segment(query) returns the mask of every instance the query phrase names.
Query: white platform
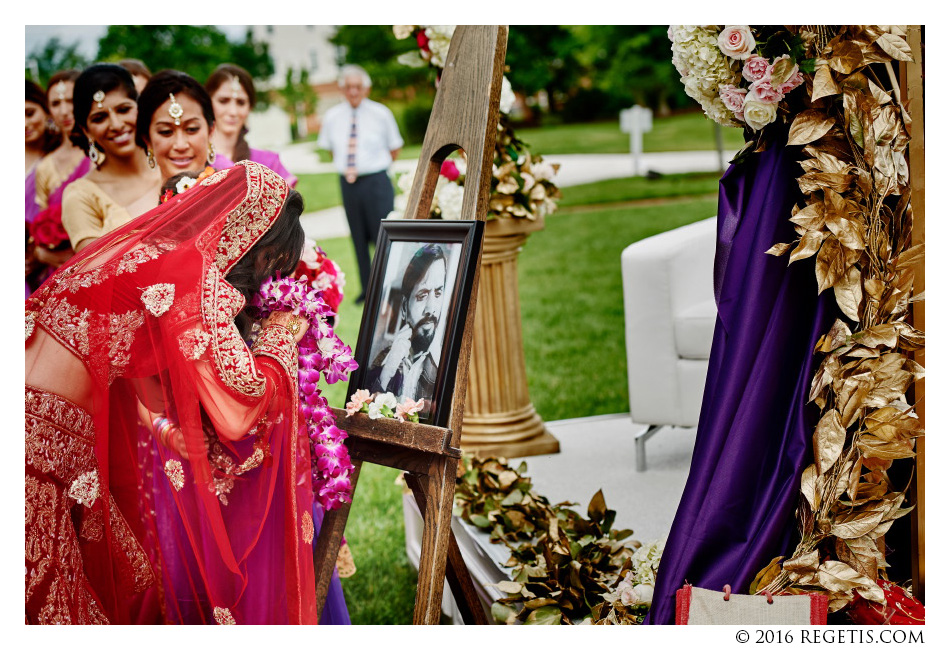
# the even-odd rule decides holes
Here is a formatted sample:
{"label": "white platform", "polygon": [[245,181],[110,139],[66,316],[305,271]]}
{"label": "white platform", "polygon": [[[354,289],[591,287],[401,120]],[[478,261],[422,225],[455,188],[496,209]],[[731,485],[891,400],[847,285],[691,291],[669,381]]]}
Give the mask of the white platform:
{"label": "white platform", "polygon": [[[645,543],[667,537],[687,478],[696,429],[665,428],[647,442],[647,472],[635,472],[634,435],[647,425],[632,423],[627,414],[620,414],[549,422],[545,424],[560,443],[561,450],[558,454],[509,459],[509,464],[516,468],[524,460],[536,491],[554,503],[569,501],[577,503],[576,510],[586,516],[587,504],[599,488],[603,491],[607,507],[618,512],[613,528],[634,530],[633,538]],[[502,566],[508,556],[505,546],[490,543],[488,535],[456,518],[453,522],[453,529],[467,566],[486,607],[502,595],[492,584],[510,578]],[[414,567],[418,567],[423,523],[411,495],[403,497],[407,555]],[[462,621],[447,583],[444,588],[443,613],[458,625]]]}

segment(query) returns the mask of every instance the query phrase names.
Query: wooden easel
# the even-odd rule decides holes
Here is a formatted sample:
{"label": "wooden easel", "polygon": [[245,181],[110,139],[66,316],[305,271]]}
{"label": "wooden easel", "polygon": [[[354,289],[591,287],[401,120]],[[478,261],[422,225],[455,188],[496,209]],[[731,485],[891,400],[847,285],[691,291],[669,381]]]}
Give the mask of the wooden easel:
{"label": "wooden easel", "polygon": [[[451,529],[456,474],[461,453],[459,443],[466,394],[479,275],[477,267],[465,319],[448,428],[383,419],[371,420],[363,413],[348,418],[342,409],[333,409],[338,426],[348,433],[348,447],[355,469],[352,479],[354,494],[363,461],[407,471],[407,482],[424,518],[424,525],[413,624],[439,624],[443,587],[447,577],[466,624],[484,624],[488,622]],[[466,154],[467,169],[461,218],[484,220],[487,213],[508,31],[507,26],[459,26],[454,33],[430,118],[406,212],[407,218],[427,219],[442,162],[452,152],[461,148]],[[314,548],[318,610],[322,612],[350,507],[348,503],[326,515]]]}

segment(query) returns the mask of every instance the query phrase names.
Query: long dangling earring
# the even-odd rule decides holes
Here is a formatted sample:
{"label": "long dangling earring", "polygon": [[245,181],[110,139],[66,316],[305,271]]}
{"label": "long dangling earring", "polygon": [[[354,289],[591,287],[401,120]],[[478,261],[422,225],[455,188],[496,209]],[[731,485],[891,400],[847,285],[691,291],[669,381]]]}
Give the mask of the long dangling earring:
{"label": "long dangling earring", "polygon": [[213,143],[209,142],[208,149],[208,154],[207,159],[208,163],[213,165],[215,161],[216,157],[216,153],[213,146]]}
{"label": "long dangling earring", "polygon": [[153,152],[149,147],[147,150],[147,163],[150,169],[155,169],[156,163]]}
{"label": "long dangling earring", "polygon": [[97,169],[101,164],[101,160],[103,157],[99,150],[96,146],[94,142],[90,141],[88,153],[88,156],[91,162],[96,165]]}

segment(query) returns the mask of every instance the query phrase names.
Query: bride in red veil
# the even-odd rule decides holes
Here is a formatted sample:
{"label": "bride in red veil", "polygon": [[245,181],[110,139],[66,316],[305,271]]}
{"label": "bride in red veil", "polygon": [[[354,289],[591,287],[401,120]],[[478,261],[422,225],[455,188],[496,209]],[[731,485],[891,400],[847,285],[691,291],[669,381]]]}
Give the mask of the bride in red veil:
{"label": "bride in red veil", "polygon": [[287,313],[275,313],[257,329],[243,310],[265,278],[294,271],[302,248],[301,199],[279,175],[256,163],[245,162],[213,174],[197,186],[95,242],[65,265],[26,301],[26,618],[28,623],[317,623],[312,557],[313,521],[308,438],[298,423],[296,345],[308,326]]}

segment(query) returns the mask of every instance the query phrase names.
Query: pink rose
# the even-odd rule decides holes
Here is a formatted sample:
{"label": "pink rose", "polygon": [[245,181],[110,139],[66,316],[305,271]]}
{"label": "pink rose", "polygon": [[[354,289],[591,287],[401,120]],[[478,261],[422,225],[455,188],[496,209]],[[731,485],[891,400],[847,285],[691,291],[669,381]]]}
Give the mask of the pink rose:
{"label": "pink rose", "polygon": [[803,76],[800,71],[796,71],[780,88],[780,91],[784,94],[786,94],[803,83]]}
{"label": "pink rose", "polygon": [[429,39],[426,34],[424,29],[420,29],[416,35],[417,43],[420,49],[426,52],[430,52],[429,43]]}
{"label": "pink rose", "polygon": [[450,181],[455,181],[460,176],[460,172],[455,164],[452,160],[445,160],[442,164],[440,171],[440,174],[445,177]]}
{"label": "pink rose", "polygon": [[742,111],[745,96],[748,91],[746,89],[738,88],[731,84],[727,84],[720,87],[720,97],[727,108],[735,113]]}
{"label": "pink rose", "polygon": [[768,73],[770,68],[768,60],[762,56],[753,55],[747,59],[742,71],[742,75],[748,82],[756,82]]}
{"label": "pink rose", "polygon": [[718,35],[718,44],[721,51],[726,55],[732,58],[740,60],[748,59],[752,54],[755,48],[755,40],[750,28],[745,25],[729,25]]}
{"label": "pink rose", "polygon": [[766,76],[752,84],[751,88],[757,95],[758,101],[769,104],[777,104],[784,97],[784,93],[777,89],[772,85],[770,77]]}

